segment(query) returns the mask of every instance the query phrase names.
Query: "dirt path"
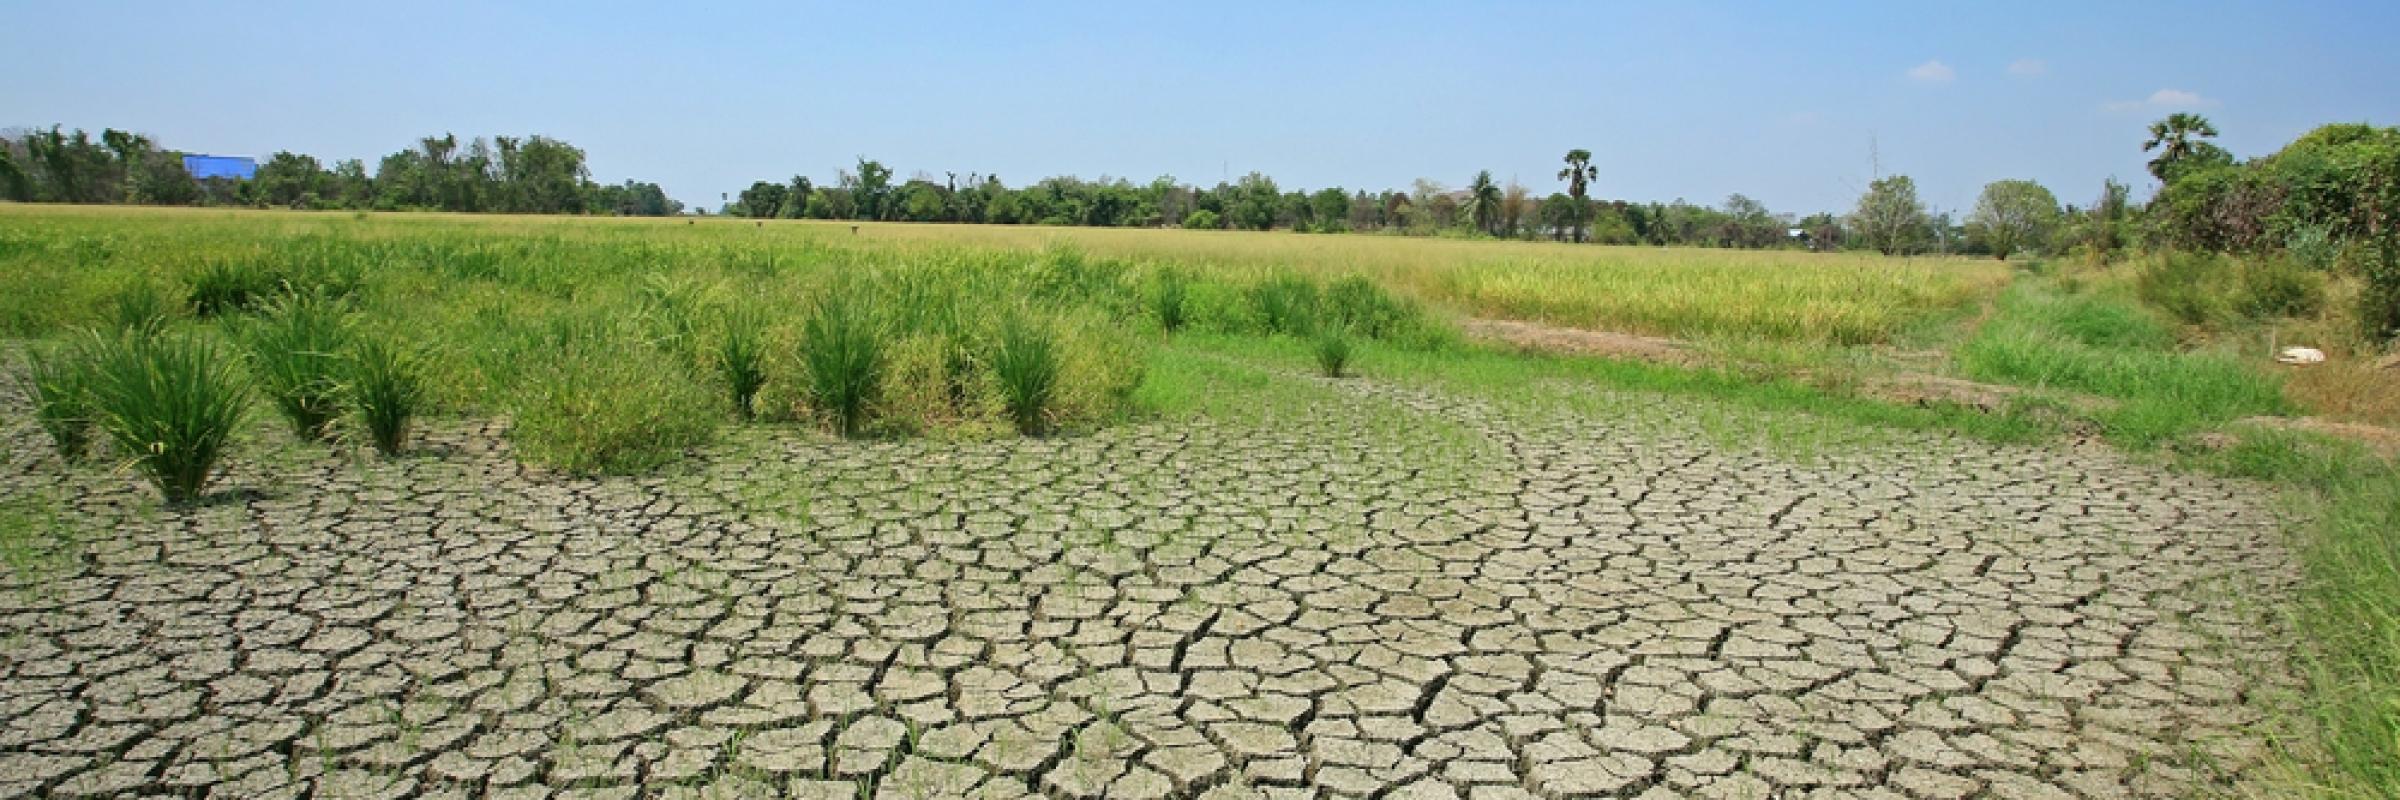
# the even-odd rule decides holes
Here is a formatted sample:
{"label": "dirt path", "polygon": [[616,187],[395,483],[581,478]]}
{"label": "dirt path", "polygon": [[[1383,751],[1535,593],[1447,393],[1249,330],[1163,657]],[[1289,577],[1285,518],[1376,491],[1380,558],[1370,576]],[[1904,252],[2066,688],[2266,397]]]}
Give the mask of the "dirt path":
{"label": "dirt path", "polygon": [[364,465],[306,452],[231,475],[238,498],[187,515],[142,510],[145,493],[102,471],[61,475],[10,397],[0,493],[64,492],[87,539],[80,563],[0,596],[0,797],[183,793],[252,797],[513,794],[859,797],[1764,797],[1824,790],[1910,796],[2189,796],[2257,762],[2251,673],[2277,660],[2277,629],[2258,612],[2293,580],[2270,514],[2251,488],[2075,453],[1925,438],[1896,449],[1797,463],[1710,447],[1685,413],[1628,396],[1597,413],[1536,415],[1355,379],[1326,384],[1337,398],[1284,423],[1126,427],[1077,438],[977,443],[827,443],[778,429],[750,428],[678,477],[589,481],[546,479],[515,466],[488,426],[442,426],[423,443],[436,454]]}

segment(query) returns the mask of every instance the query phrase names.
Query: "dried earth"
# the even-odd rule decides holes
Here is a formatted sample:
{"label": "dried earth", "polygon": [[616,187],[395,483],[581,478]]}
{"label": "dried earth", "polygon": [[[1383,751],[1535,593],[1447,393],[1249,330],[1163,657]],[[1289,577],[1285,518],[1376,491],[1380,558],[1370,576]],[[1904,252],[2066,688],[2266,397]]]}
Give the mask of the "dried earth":
{"label": "dried earth", "polygon": [[956,797],[2176,797],[2234,784],[2265,754],[2257,730],[2284,644],[2268,612],[2296,578],[2261,489],[2133,464],[2095,448],[2022,448],[1912,434],[1897,446],[1796,459],[1711,445],[1686,410],[1643,396],[1600,396],[1547,412],[1355,379],[1317,386],[1319,403],[1247,422],[1162,421],[1043,441],[838,443],[788,429],[752,428],[661,477],[571,481],[518,467],[491,425],[439,424],[408,459],[353,460],[295,446],[236,465],[219,500],[195,511],[158,510],[124,474],[62,469],[7,396],[5,494],[58,496],[83,538],[78,559],[0,589],[0,796]]}

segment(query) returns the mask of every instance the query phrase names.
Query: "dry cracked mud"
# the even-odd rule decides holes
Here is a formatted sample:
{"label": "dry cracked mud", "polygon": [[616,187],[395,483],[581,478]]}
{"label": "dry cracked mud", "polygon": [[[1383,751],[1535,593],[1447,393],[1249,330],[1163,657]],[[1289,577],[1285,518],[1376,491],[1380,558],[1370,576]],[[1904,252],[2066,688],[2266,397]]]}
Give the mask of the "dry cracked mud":
{"label": "dry cracked mud", "polygon": [[2160,471],[2094,450],[2000,446],[1912,433],[1898,446],[1796,459],[1708,444],[1686,411],[1638,396],[1600,398],[1600,409],[1540,414],[1357,379],[1321,384],[1321,403],[1249,422],[1157,421],[1075,437],[987,442],[833,442],[787,429],[753,428],[661,477],[572,481],[519,468],[488,424],[439,424],[413,458],[356,461],[296,448],[236,465],[218,502],[190,512],[158,511],[126,476],[89,468],[65,474],[9,396],[2,492],[59,494],[85,535],[79,560],[0,590],[0,796],[957,797],[2175,797],[2233,784],[2261,757],[2259,694],[2277,684],[2282,638],[2265,612],[2295,579],[2263,496],[2252,486]]}

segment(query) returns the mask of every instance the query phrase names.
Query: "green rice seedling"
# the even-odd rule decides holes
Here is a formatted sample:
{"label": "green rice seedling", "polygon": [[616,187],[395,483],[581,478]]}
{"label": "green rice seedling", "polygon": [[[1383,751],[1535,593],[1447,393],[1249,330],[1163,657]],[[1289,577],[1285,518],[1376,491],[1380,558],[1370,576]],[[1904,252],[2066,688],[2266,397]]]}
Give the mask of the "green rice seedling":
{"label": "green rice seedling", "polygon": [[343,349],[350,335],[346,310],[312,292],[280,297],[268,303],[260,317],[243,328],[240,337],[249,354],[252,368],[259,384],[300,437],[307,439],[330,439],[343,407]]}
{"label": "green rice seedling", "polygon": [[213,317],[248,310],[276,292],[281,285],[280,277],[269,270],[248,263],[225,259],[210,261],[190,277],[191,286],[188,298],[195,314],[204,317]]}
{"label": "green rice seedling", "polygon": [[148,336],[126,333],[111,337],[96,337],[90,346],[92,370],[88,386],[98,427],[152,482],[171,505],[195,502],[215,475],[232,436],[248,417],[250,389],[235,360],[209,341],[192,334]]}
{"label": "green rice seedling", "polygon": [[419,414],[425,401],[419,353],[376,337],[358,337],[350,345],[345,392],[353,415],[371,443],[381,453],[389,457],[400,453],[413,418]]}
{"label": "green rice seedling", "polygon": [[736,414],[743,420],[750,420],[754,414],[754,400],[767,380],[763,322],[758,314],[745,306],[726,313],[718,344],[715,365],[730,392]]}
{"label": "green rice seedling", "polygon": [[1164,332],[1171,335],[1184,327],[1187,321],[1186,299],[1189,288],[1189,280],[1179,272],[1170,270],[1160,274],[1149,298],[1152,313],[1158,320]]}
{"label": "green rice seedling", "polygon": [[1320,326],[1313,340],[1313,354],[1322,374],[1330,379],[1343,377],[1353,354],[1353,344],[1349,333],[1343,326],[1329,324]]}
{"label": "green rice seedling", "polygon": [[1042,433],[1046,420],[1046,413],[1056,391],[1061,370],[1059,340],[1054,331],[1020,311],[1008,315],[1002,322],[989,362],[1000,384],[1006,405],[1018,430],[1027,436]]}
{"label": "green rice seedling", "polygon": [[845,437],[861,432],[868,410],[880,391],[885,362],[885,330],[867,306],[846,292],[837,292],[824,297],[804,326],[803,365],[807,375],[807,391],[811,404],[821,412],[832,416]]}
{"label": "green rice seedling", "polygon": [[35,348],[26,353],[25,385],[31,396],[35,421],[50,438],[64,461],[81,460],[89,450],[93,412],[87,388],[91,368],[82,354],[55,348]]}

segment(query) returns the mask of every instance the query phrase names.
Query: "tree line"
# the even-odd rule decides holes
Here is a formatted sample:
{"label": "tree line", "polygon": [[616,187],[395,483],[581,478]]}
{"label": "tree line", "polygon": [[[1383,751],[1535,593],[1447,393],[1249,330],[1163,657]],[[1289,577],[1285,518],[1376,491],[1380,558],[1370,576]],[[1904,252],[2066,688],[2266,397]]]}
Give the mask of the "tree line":
{"label": "tree line", "polygon": [[383,157],[371,174],[362,160],[346,159],[327,167],[315,157],[283,150],[259,164],[251,180],[197,179],[187,170],[182,152],[160,148],[147,136],[107,128],[96,140],[81,129],[69,132],[57,127],[0,135],[0,198],[22,202],[113,203],[349,209],[665,216],[684,210],[655,183],[628,181],[618,186],[590,181],[582,149],[546,136],[475,138],[463,142],[453,134],[421,138],[415,146]]}

